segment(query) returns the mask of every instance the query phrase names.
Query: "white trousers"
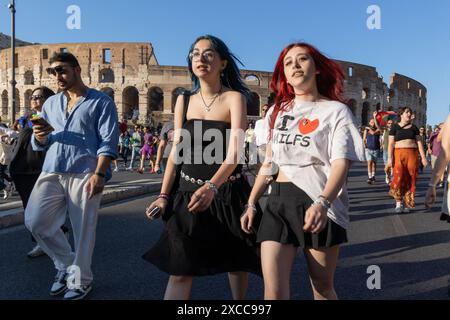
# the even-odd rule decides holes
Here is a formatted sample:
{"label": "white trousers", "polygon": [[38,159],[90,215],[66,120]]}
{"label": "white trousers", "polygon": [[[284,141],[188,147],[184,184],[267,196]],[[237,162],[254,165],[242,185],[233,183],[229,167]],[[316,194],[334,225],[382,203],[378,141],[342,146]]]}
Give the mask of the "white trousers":
{"label": "white trousers", "polygon": [[[57,270],[66,270],[70,266],[78,267],[81,274],[80,284],[85,285],[90,284],[94,278],[91,269],[92,258],[95,242],[97,219],[102,195],[98,194],[89,200],[86,186],[92,174],[59,174],[42,172],[38,179],[31,194],[25,213],[25,224],[35,238],[37,242],[45,252],[53,261]],[[75,247],[73,251],[69,242],[60,227],[65,223],[68,212],[72,227]]]}

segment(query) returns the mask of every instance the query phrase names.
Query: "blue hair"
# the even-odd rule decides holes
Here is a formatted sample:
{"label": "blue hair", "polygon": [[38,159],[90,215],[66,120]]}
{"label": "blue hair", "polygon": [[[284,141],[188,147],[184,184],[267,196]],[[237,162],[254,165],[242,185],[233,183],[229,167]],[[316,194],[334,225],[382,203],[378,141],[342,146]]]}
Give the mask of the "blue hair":
{"label": "blue hair", "polygon": [[219,55],[222,60],[226,60],[227,64],[225,68],[222,72],[221,79],[222,84],[232,89],[241,93],[246,97],[247,101],[250,101],[251,97],[251,93],[244,81],[238,68],[237,63],[243,66],[245,65],[233,54],[222,40],[212,35],[204,35],[197,38],[190,48],[187,59],[189,70],[193,84],[191,93],[197,92],[201,86],[198,77],[194,73],[192,67],[192,63],[189,57],[190,53],[192,53],[196,44],[201,40],[209,40],[213,48]]}

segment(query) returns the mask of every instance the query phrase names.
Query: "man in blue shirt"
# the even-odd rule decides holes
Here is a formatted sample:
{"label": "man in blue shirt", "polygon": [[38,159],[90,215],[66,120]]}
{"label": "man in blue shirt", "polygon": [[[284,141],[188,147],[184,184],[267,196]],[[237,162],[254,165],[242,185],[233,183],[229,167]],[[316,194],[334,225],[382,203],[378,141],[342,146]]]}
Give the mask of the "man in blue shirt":
{"label": "man in blue shirt", "polygon": [[[54,77],[61,92],[49,98],[42,107],[41,119],[32,119],[34,132],[31,141],[34,151],[47,150],[42,172],[33,189],[25,214],[25,224],[32,233],[41,247],[53,261],[58,271],[50,292],[53,296],[65,293],[64,298],[69,300],[82,299],[91,291],[93,278],[91,263],[95,240],[97,218],[103,189],[105,184],[111,176],[110,161],[117,158],[118,130],[118,118],[115,104],[108,96],[84,85],[81,76],[81,68],[75,56],[66,52],[53,54],[47,72]],[[65,220],[68,211],[74,234],[74,252],[60,228]]]}

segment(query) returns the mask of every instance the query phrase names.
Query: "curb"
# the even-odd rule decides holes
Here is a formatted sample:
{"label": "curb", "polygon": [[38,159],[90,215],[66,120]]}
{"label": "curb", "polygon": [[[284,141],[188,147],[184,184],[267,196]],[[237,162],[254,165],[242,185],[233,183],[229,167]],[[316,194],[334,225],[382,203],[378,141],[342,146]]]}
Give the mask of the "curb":
{"label": "curb", "polygon": [[[147,194],[158,192],[160,190],[162,183],[160,182],[155,182],[144,185],[136,186],[121,186],[110,191],[106,189],[102,197],[101,205],[123,200]],[[23,208],[21,208],[21,202],[19,206],[15,205],[11,205],[11,209],[18,209],[16,210],[10,210],[15,212],[8,215],[2,216],[0,218],[0,230],[22,224],[24,223],[24,217]]]}

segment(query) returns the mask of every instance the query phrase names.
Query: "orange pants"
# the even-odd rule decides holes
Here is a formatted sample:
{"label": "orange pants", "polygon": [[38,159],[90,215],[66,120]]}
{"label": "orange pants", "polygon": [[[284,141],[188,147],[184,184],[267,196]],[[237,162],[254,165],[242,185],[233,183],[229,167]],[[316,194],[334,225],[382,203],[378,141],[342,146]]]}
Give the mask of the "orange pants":
{"label": "orange pants", "polygon": [[413,209],[415,206],[414,196],[419,168],[419,153],[417,148],[394,148],[393,171],[393,177],[390,186],[390,195],[398,202],[403,201],[406,206]]}

